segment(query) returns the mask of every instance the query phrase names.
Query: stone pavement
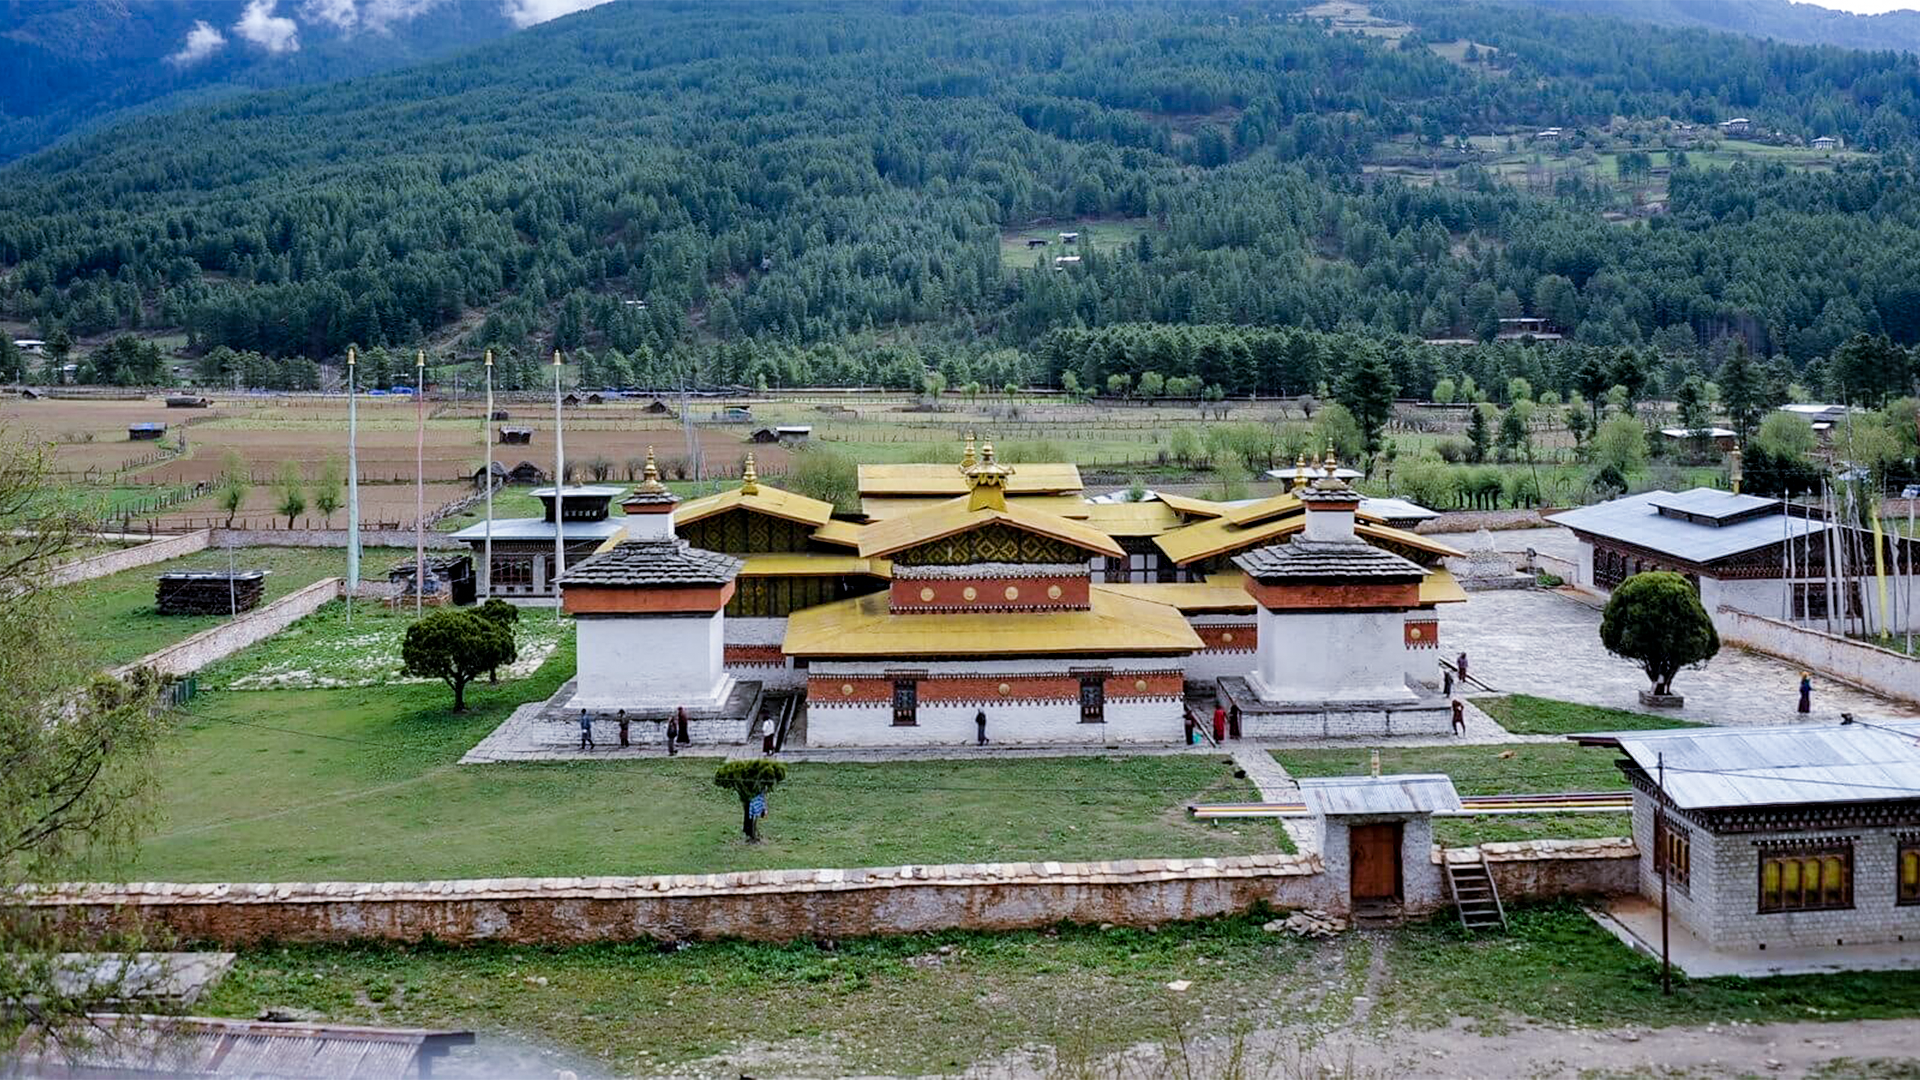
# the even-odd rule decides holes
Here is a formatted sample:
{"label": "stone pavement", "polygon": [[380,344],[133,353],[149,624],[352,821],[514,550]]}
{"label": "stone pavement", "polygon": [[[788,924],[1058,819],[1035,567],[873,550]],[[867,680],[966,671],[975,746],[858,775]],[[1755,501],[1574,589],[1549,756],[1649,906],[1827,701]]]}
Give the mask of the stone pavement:
{"label": "stone pavement", "polygon": [[[1600,610],[1554,590],[1475,591],[1466,604],[1441,605],[1441,652],[1449,657],[1466,650],[1474,677],[1503,692],[1515,692],[1641,712],[1636,693],[1649,685],[1638,665],[1605,652],[1599,639]],[[1838,719],[1843,711],[1866,717],[1916,717],[1920,710],[1815,674],[1812,717],[1795,713],[1799,670],[1783,661],[1725,645],[1704,669],[1682,671],[1674,686],[1687,699],[1685,708],[1658,712],[1679,719],[1722,725],[1763,725]]]}
{"label": "stone pavement", "polygon": [[[1263,802],[1290,802],[1300,800],[1299,785],[1264,745],[1240,743],[1231,745],[1231,759],[1255,785]],[[1290,838],[1297,852],[1307,854],[1317,851],[1318,833],[1311,819],[1281,818],[1279,822]]]}
{"label": "stone pavement", "polygon": [[[1674,966],[1692,978],[1723,976],[1758,977],[1867,970],[1920,970],[1920,942],[1743,951],[1715,950],[1676,919],[1669,918],[1669,955]],[[1588,908],[1588,916],[1627,946],[1657,959],[1660,954],[1660,910],[1657,902],[1636,896],[1611,899],[1603,909]]]}

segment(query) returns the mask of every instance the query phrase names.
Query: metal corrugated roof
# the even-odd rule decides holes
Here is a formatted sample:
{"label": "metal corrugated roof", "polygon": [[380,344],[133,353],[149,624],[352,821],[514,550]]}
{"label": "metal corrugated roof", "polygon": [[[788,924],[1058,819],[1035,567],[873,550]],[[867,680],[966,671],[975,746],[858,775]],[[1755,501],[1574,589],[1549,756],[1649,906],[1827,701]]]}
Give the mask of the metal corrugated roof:
{"label": "metal corrugated roof", "polygon": [[1920,720],[1890,720],[1861,724],[1813,724],[1776,727],[1654,730],[1583,736],[1577,741],[1618,747],[1651,776],[1665,757],[1665,792],[1677,807],[1687,809],[1920,799]]}
{"label": "metal corrugated roof", "polygon": [[818,525],[809,538],[824,543],[857,548],[859,536],[864,526],[858,523],[836,520],[831,520]]}
{"label": "metal corrugated roof", "polygon": [[1179,512],[1170,505],[1158,500],[1149,501],[1088,504],[1086,518],[1088,524],[1113,536],[1156,536],[1180,526],[1183,520]]}
{"label": "metal corrugated roof", "polygon": [[[542,518],[501,519],[492,521],[492,538],[497,541],[553,541],[555,534],[555,524]],[[601,541],[625,533],[626,527],[622,519],[606,519],[594,521],[570,521],[565,523],[564,538],[567,543]],[[489,523],[482,521],[452,534],[451,539],[478,544],[486,538]]]}
{"label": "metal corrugated roof", "polygon": [[1673,494],[1660,493],[1648,501],[1654,507],[1720,520],[1780,505],[1780,500],[1701,487]]}
{"label": "metal corrugated roof", "polygon": [[1464,808],[1449,776],[1434,774],[1409,774],[1372,777],[1337,777],[1301,778],[1297,781],[1303,798],[1312,812],[1322,816],[1431,813],[1459,813]]}
{"label": "metal corrugated roof", "polygon": [[431,1060],[456,1045],[470,1045],[474,1040],[471,1032],[158,1016],[102,1016],[94,1018],[97,1037],[52,1041],[31,1030],[22,1035],[9,1064],[32,1076],[153,1075],[242,1077],[257,1080],[326,1077],[330,1080],[394,1080],[423,1074],[421,1059]]}
{"label": "metal corrugated roof", "polygon": [[1176,609],[1095,588],[1088,609],[993,612],[893,613],[885,592],[794,611],[789,618],[782,651],[796,657],[943,658],[1056,655],[1074,656],[1181,655],[1201,650],[1204,644]]}
{"label": "metal corrugated roof", "polygon": [[1557,514],[1549,520],[1574,531],[1634,545],[1694,563],[1707,563],[1773,544],[1789,536],[1817,535],[1827,529],[1827,522],[1791,515],[1770,515],[1726,525],[1697,523],[1658,513],[1656,500],[1677,498],[1672,492],[1651,491]]}
{"label": "metal corrugated roof", "polygon": [[[968,492],[967,479],[955,464],[908,463],[904,464],[864,464],[857,467],[858,489],[862,496],[958,495]],[[1069,463],[1017,464],[1006,483],[1007,494],[1045,494],[1078,493],[1084,486],[1076,464]]]}

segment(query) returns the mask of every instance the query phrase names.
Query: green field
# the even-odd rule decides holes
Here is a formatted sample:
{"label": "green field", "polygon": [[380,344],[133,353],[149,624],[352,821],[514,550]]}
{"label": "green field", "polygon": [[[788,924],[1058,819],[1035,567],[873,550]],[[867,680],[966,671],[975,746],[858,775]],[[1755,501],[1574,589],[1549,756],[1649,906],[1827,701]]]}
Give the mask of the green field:
{"label": "green field", "polygon": [[[1616,755],[1605,750],[1558,743],[1526,743],[1467,746],[1388,748],[1379,750],[1382,774],[1442,773],[1450,776],[1461,795],[1612,791],[1626,791],[1626,782],[1613,763]],[[1434,821],[1436,841],[1451,845],[1557,838],[1614,837],[1631,833],[1625,813],[1560,813],[1442,818]],[[1295,777],[1368,775],[1371,748],[1357,747],[1351,749],[1275,750],[1274,757]]]}
{"label": "green field", "polygon": [[[413,605],[356,604],[350,613],[345,602],[334,601],[262,642],[200,671],[198,678],[201,689],[297,689],[365,686],[394,683],[406,678],[401,671],[402,644],[407,627],[416,619]],[[572,637],[573,621],[555,618],[551,609],[525,608],[513,627],[519,658],[499,673],[502,678],[522,677],[538,668],[563,639]]]}
{"label": "green field", "polygon": [[711,783],[716,758],[692,758],[459,766],[456,760],[522,701],[546,697],[573,669],[572,649],[565,644],[538,674],[522,681],[469,687],[470,712],[452,715],[443,685],[407,684],[328,690],[219,692],[203,695],[179,715],[179,729],[162,763],[159,823],[131,871],[135,880],[373,880],[495,876],[692,873],[783,867],[898,865],[902,863],[1223,855],[1285,850],[1285,837],[1271,822],[1210,826],[1187,820],[1187,801],[1246,799],[1254,789],[1219,758],[1186,756],[791,765],[790,780],[773,795],[764,844],[746,845],[738,835],[738,804]]}
{"label": "green field", "polygon": [[[1092,252],[1104,254],[1134,243],[1142,233],[1153,227],[1148,219],[1113,218],[1058,222],[1002,231],[1000,245],[1002,264],[1009,270],[1030,269],[1037,265],[1050,266],[1054,257]],[[1061,232],[1079,232],[1076,244],[1066,245],[1058,238]],[[1044,248],[1028,249],[1029,239],[1043,239],[1050,242]]]}
{"label": "green field", "polygon": [[[227,616],[160,616],[155,609],[156,576],[163,572],[186,570],[264,569],[268,571],[264,604],[324,577],[345,575],[344,548],[240,548],[230,553],[225,549],[210,549],[172,560],[61,588],[60,596],[70,607],[74,636],[87,661],[104,668],[127,663],[225,621]],[[412,555],[399,549],[369,548],[363,551],[363,577],[383,579],[388,566]]]}

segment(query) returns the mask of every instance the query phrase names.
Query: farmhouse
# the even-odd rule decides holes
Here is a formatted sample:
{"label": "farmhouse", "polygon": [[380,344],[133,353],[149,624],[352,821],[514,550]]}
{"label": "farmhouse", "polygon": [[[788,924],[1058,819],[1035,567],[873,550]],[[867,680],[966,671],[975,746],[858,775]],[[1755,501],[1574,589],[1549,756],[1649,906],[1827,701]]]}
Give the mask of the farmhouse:
{"label": "farmhouse", "polygon": [[[530,493],[543,503],[543,517],[482,521],[452,534],[452,538],[470,545],[481,568],[478,589],[484,595],[510,597],[554,597],[556,533],[565,547],[568,566],[588,557],[604,545],[626,535],[622,523],[611,519],[609,503],[622,492],[618,487],[589,485],[568,487],[557,497],[554,487],[537,488]],[[483,555],[491,531],[492,561],[488,566]],[[564,516],[556,523],[556,504]]]}
{"label": "farmhouse", "polygon": [[1044,238],[1029,238],[1024,242],[1029,250],[1048,247],[1050,242]]}
{"label": "farmhouse", "polygon": [[[1005,742],[1172,741],[1183,737],[1186,684],[1239,681],[1233,705],[1250,732],[1322,736],[1434,730],[1446,723],[1444,706],[1408,676],[1431,678],[1437,634],[1433,605],[1465,598],[1437,562],[1453,549],[1355,518],[1359,495],[1323,471],[1318,491],[1239,508],[1169,495],[1144,503],[1087,503],[1072,464],[1004,465],[970,442],[962,465],[864,465],[859,478],[868,522],[835,519],[831,505],[762,484],[749,457],[740,487],[657,512],[672,499],[653,472],[625,504],[630,538],[574,568],[563,582],[565,605],[611,624],[581,630],[602,642],[675,640],[708,643],[672,664],[686,675],[675,693],[705,710],[699,729],[737,742],[747,728],[722,719],[742,710],[739,687],[804,695],[808,745],[886,746],[945,743],[974,737],[974,715],[985,709]],[[657,708],[662,685],[637,686],[614,661],[583,663],[576,698],[595,710]],[[1284,552],[1296,538],[1340,545],[1335,563],[1316,562],[1292,593]],[[1174,539],[1210,567],[1162,579],[1163,544]],[[1313,665],[1303,664],[1293,622],[1314,622]],[[666,607],[662,590],[699,568],[700,577]],[[1252,570],[1228,560],[1249,551]],[[1251,508],[1244,527],[1227,518]]]}
{"label": "farmhouse", "polygon": [[156,582],[156,609],[159,615],[190,615],[235,614],[251,610],[259,605],[264,596],[266,570],[233,571],[175,571],[158,574]]}
{"label": "farmhouse", "polygon": [[1660,434],[1666,439],[1676,442],[1697,442],[1703,444],[1710,444],[1716,449],[1724,452],[1734,450],[1737,446],[1737,432],[1730,429],[1715,427],[1706,427],[1697,429],[1681,428],[1662,428]]}
{"label": "farmhouse", "polygon": [[1722,121],[1718,124],[1723,134],[1731,136],[1745,135],[1749,132],[1751,125],[1750,118],[1738,117]]}
{"label": "farmhouse", "polygon": [[131,423],[128,427],[128,438],[132,441],[138,441],[157,440],[163,437],[167,429],[167,424],[158,422]]}
{"label": "farmhouse", "polygon": [[1533,317],[1500,318],[1495,340],[1520,340],[1529,338],[1548,341],[1561,339],[1562,335],[1554,329],[1546,319]]}
{"label": "farmhouse", "polygon": [[1659,730],[1570,736],[1579,744],[1617,749],[1625,758],[1617,763],[1633,786],[1632,833],[1641,857],[1637,884],[1642,895],[1658,900],[1664,868],[1670,916],[1714,949],[1755,950],[1891,943],[1920,937],[1920,721],[1853,722],[1839,724]]}
{"label": "farmhouse", "polygon": [[167,408],[208,408],[211,404],[210,400],[204,396],[194,395],[171,395],[164,400]]}
{"label": "farmhouse", "polygon": [[499,430],[498,442],[503,445],[530,445],[533,433],[531,428],[504,427]]}
{"label": "farmhouse", "polygon": [[[1829,523],[1815,510],[1757,496],[1697,488],[1679,493],[1652,491],[1562,513],[1552,519],[1572,530],[1578,541],[1575,583],[1606,594],[1632,574],[1650,570],[1675,570],[1694,584],[1707,611],[1713,615],[1722,607],[1808,624],[1834,617],[1863,619],[1868,631],[1907,629],[1906,605],[1867,605],[1857,575],[1841,584],[1836,598],[1827,571],[1829,552],[1835,541],[1854,551],[1874,552],[1875,538],[1863,530]],[[1920,541],[1884,536],[1880,561],[1888,568],[1912,566],[1908,559],[1920,556]],[[1912,573],[1889,574],[1889,589],[1905,596],[1914,583]]]}
{"label": "farmhouse", "polygon": [[1838,147],[1838,141],[1835,137],[1829,136],[1820,136],[1812,140],[1811,145],[1813,149],[1824,151],[1831,151]]}

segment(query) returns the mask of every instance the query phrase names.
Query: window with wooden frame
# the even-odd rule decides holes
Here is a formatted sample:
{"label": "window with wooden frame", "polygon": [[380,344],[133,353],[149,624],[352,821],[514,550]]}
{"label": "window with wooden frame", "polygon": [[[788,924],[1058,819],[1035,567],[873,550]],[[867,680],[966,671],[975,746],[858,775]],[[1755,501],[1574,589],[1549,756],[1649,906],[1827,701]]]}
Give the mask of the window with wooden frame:
{"label": "window with wooden frame", "polygon": [[1760,849],[1758,912],[1763,913],[1848,909],[1853,907],[1853,846],[1850,841],[1810,848]]}
{"label": "window with wooden frame", "polygon": [[1080,678],[1079,700],[1080,704],[1080,723],[1104,723],[1104,678],[1099,675],[1087,675]]}
{"label": "window with wooden frame", "polygon": [[1654,850],[1654,867],[1656,874],[1664,869],[1668,883],[1684,892],[1690,889],[1690,831],[1673,823],[1670,817],[1662,815],[1656,819]]}
{"label": "window with wooden frame", "polygon": [[498,589],[522,588],[531,589],[533,582],[533,560],[525,556],[508,556],[496,555],[493,560],[490,575],[490,587]]}
{"label": "window with wooden frame", "polygon": [[1900,905],[1920,905],[1920,835],[1899,837],[1896,855],[1896,903]]}
{"label": "window with wooden frame", "polygon": [[898,679],[893,682],[893,717],[892,722],[894,726],[917,726],[917,679]]}

